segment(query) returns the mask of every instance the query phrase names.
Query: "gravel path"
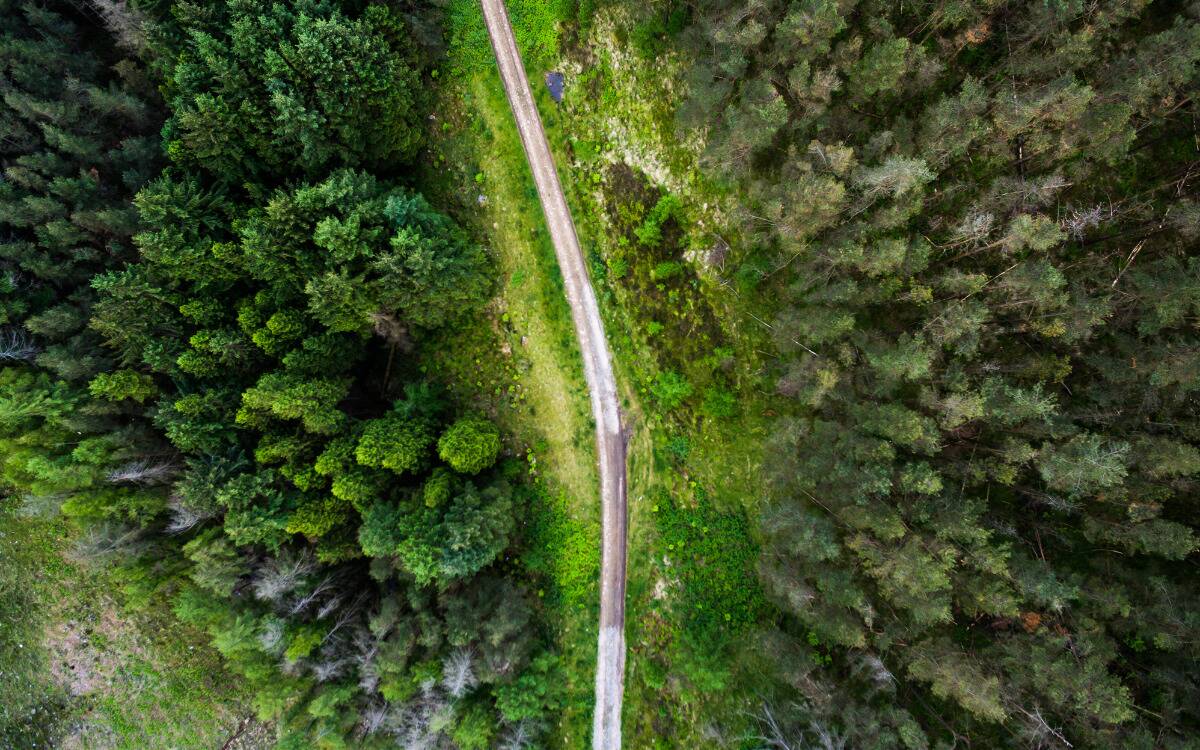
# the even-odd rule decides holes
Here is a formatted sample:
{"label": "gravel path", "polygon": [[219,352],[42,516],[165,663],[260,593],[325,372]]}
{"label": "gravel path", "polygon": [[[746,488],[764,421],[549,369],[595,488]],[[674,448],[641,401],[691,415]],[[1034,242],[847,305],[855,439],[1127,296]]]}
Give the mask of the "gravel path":
{"label": "gravel path", "polygon": [[622,427],[614,375],[601,317],[574,226],[518,50],[503,0],[480,0],[498,66],[535,181],[563,279],[582,356],[595,424],[599,467],[602,524],[600,622],[598,642],[593,737],[594,750],[618,750],[621,745],[621,713],[625,659],[624,622],[627,518],[626,495],[626,455],[627,435]]}

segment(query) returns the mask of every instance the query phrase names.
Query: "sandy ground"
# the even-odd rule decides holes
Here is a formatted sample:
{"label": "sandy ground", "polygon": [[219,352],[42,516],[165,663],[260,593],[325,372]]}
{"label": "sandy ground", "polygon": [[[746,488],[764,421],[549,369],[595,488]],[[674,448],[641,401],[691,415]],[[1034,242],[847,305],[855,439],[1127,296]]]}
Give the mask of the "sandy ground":
{"label": "sandy ground", "polygon": [[587,273],[585,262],[542,124],[525,73],[503,0],[480,0],[502,80],[535,181],[563,279],[582,356],[596,428],[602,522],[600,628],[598,643],[593,742],[595,750],[617,750],[621,745],[621,712],[625,658],[624,627],[627,516],[626,497],[626,455],[627,435],[622,427],[614,374],[596,298]]}

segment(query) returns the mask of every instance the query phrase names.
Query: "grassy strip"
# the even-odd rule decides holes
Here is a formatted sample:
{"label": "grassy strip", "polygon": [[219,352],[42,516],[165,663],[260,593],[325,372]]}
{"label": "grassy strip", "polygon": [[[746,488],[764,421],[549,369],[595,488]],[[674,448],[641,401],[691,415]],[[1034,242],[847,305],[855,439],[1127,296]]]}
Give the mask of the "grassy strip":
{"label": "grassy strip", "polygon": [[56,739],[68,709],[69,696],[50,679],[49,656],[41,641],[48,615],[41,603],[47,599],[51,585],[63,576],[63,563],[53,552],[57,541],[47,524],[32,524],[15,517],[12,512],[12,500],[4,497],[0,511],[0,745],[7,747],[48,747]]}
{"label": "grassy strip", "polygon": [[[576,0],[505,0],[510,19],[524,62],[530,70],[546,67],[556,59],[559,47],[559,35],[562,23],[576,16]],[[449,71],[455,79],[470,79],[477,75],[485,75],[494,69],[493,53],[479,6],[478,0],[451,0],[447,10],[447,25],[449,41],[448,65]]]}

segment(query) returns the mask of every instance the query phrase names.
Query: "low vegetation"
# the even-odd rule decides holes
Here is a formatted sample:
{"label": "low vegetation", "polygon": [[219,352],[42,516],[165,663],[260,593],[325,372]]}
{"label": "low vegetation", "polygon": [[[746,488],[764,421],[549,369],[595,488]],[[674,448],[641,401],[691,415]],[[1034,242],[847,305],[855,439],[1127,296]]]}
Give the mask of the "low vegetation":
{"label": "low vegetation", "polygon": [[13,748],[78,747],[142,748],[157,743],[197,750],[219,747],[237,733],[243,748],[268,748],[271,728],[253,721],[248,694],[240,689],[202,633],[178,623],[161,600],[152,607],[131,607],[120,595],[121,577],[81,561],[64,522],[31,516],[10,498],[0,512],[0,664],[5,676],[0,689],[0,745]]}

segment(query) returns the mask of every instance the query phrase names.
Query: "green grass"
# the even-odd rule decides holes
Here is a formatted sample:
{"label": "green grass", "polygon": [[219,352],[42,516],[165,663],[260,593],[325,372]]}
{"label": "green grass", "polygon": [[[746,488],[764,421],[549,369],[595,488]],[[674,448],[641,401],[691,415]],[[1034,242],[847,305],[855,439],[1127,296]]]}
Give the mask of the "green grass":
{"label": "green grass", "polygon": [[[548,622],[555,633],[567,685],[566,703],[547,746],[584,747],[589,741],[598,610],[599,528],[595,522],[580,522],[572,508],[572,499],[562,491],[550,492],[544,482],[537,489],[537,496],[531,504],[523,562],[529,570],[540,575],[537,593]],[[552,471],[546,483],[556,484]]]}
{"label": "green grass", "polygon": [[528,544],[523,558],[527,567],[542,574],[548,585],[537,593],[548,606],[559,612],[569,612],[584,616],[591,615],[596,601],[600,555],[595,528],[589,524],[576,523],[572,517],[571,499],[564,493],[551,494],[543,484],[536,489],[536,496],[531,503],[533,511],[528,523]]}
{"label": "green grass", "polygon": [[677,491],[674,497],[664,489],[658,494],[651,509],[659,535],[660,549],[668,560],[675,585],[679,586],[678,606],[685,628],[697,636],[718,642],[726,641],[763,616],[766,603],[758,587],[747,585],[747,578],[753,576],[759,548],[752,540],[744,514],[722,512],[713,507],[702,488],[696,487],[689,493],[685,490]]}
{"label": "green grass", "polygon": [[0,745],[7,747],[46,747],[55,739],[67,713],[69,698],[50,678],[49,658],[42,644],[43,629],[47,626],[44,609],[38,605],[48,596],[48,589],[62,574],[63,563],[52,553],[57,541],[48,526],[21,523],[11,513],[12,500],[0,498]]}
{"label": "green grass", "polygon": [[249,712],[242,694],[202,635],[177,623],[165,606],[152,608],[157,614],[135,613],[122,608],[115,576],[81,567],[64,556],[72,533],[62,520],[50,521],[18,515],[10,498],[0,503],[0,747],[46,748],[65,743],[82,748],[175,748],[182,750],[220,747]]}
{"label": "green grass", "polygon": [[[550,65],[557,57],[561,24],[574,18],[576,6],[575,0],[506,0],[506,6],[522,56],[527,68],[534,70]],[[447,14],[448,37],[450,42],[448,55],[449,71],[457,78],[467,78],[494,68],[493,54],[478,0],[451,0]]]}
{"label": "green grass", "polygon": [[491,412],[522,442],[521,451],[532,450],[539,470],[549,465],[572,498],[590,499],[595,485],[594,454],[589,454],[592,428],[582,367],[554,251],[546,233],[536,193],[504,94],[494,68],[487,68],[442,91],[442,100],[436,108],[442,123],[434,130],[425,185],[491,252],[498,271],[497,300],[474,325],[464,325],[433,347],[434,367],[450,375],[450,380],[469,387],[461,389],[463,397],[482,397]]}

